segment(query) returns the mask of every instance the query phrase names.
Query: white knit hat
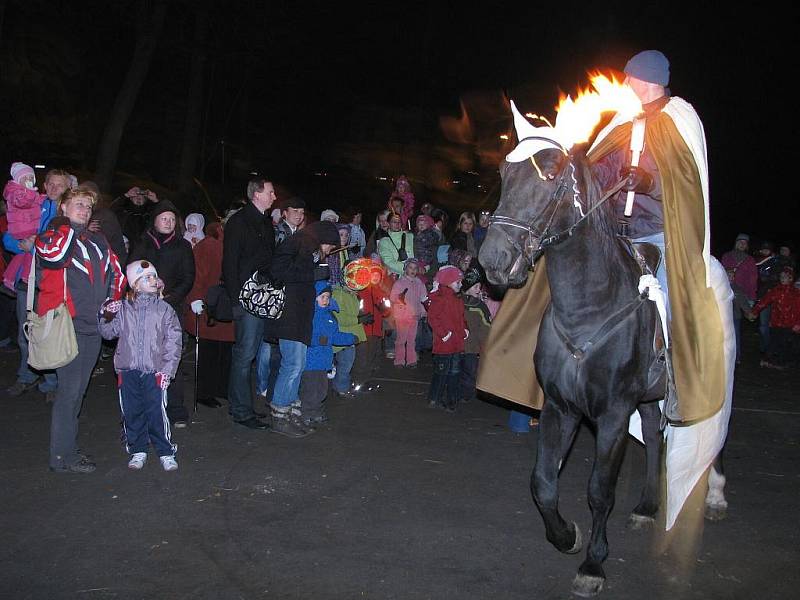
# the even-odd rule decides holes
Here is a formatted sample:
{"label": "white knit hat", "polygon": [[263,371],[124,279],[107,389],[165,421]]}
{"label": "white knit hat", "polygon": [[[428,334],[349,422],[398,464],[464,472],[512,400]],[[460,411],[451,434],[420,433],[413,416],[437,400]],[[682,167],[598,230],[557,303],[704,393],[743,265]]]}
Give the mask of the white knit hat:
{"label": "white knit hat", "polygon": [[339,221],[339,217],[337,213],[330,209],[326,209],[321,212],[320,219],[322,221],[328,220],[326,221],[331,221],[335,223]]}
{"label": "white knit hat", "polygon": [[152,274],[158,277],[156,269],[154,265],[148,261],[144,260],[137,260],[129,264],[126,269],[126,275],[131,289],[135,289],[135,284],[143,277]]}

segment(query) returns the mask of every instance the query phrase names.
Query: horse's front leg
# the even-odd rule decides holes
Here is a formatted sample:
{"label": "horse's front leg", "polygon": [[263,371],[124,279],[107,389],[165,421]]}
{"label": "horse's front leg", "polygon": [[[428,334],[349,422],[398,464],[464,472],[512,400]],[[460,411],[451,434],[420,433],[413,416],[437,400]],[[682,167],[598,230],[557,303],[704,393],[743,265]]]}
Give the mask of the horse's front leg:
{"label": "horse's front leg", "polygon": [[575,523],[568,525],[561,516],[558,510],[558,476],[564,459],[571,446],[580,421],[580,414],[569,408],[561,409],[547,399],[540,416],[537,459],[531,478],[531,490],[533,498],[543,518],[546,529],[546,537],[560,552],[573,553],[580,551],[582,544],[580,531]]}
{"label": "horse's front leg", "polygon": [[581,565],[573,583],[573,591],[577,596],[589,597],[598,594],[602,589],[605,579],[602,564],[608,556],[608,546],[606,534],[607,520],[614,504],[617,477],[627,438],[627,413],[623,415],[606,416],[597,420],[596,455],[589,486],[589,503],[593,518],[592,535],[587,551],[587,557]]}
{"label": "horse's front leg", "polygon": [[639,529],[653,524],[659,507],[659,478],[661,466],[661,452],[663,445],[663,436],[659,429],[661,414],[658,402],[647,402],[639,405],[637,409],[641,417],[643,439],[645,444],[646,466],[646,477],[640,501],[630,514],[629,525],[634,529]]}
{"label": "horse's front leg", "polygon": [[708,477],[708,490],[705,502],[705,518],[711,521],[717,521],[725,519],[727,515],[728,504],[724,494],[724,489],[726,482],[723,466],[723,459],[724,445],[710,467]]}

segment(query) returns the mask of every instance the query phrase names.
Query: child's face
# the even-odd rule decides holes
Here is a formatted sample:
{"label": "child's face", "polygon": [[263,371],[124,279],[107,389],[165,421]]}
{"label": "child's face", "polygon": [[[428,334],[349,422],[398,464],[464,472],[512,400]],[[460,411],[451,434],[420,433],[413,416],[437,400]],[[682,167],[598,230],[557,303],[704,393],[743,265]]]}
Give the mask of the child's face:
{"label": "child's face", "polygon": [[34,186],[34,175],[26,175],[20,178],[19,184],[31,190]]}
{"label": "child's face", "polygon": [[156,293],[159,289],[159,278],[154,274],[150,273],[138,279],[135,285],[135,291],[142,293]]}
{"label": "child's face", "polygon": [[735,272],[731,270],[728,270],[727,273],[728,278],[730,283],[733,283],[735,279]]}
{"label": "child's face", "polygon": [[318,307],[325,308],[329,306],[331,296],[330,292],[324,292],[316,297]]}
{"label": "child's face", "polygon": [[476,283],[464,291],[464,294],[473,297],[479,297],[481,290],[481,283]]}
{"label": "child's face", "polygon": [[461,280],[458,280],[448,285],[450,288],[457,293],[461,290],[462,282]]}
{"label": "child's face", "polygon": [[405,272],[408,277],[417,277],[419,270],[418,263],[409,263],[405,268]]}
{"label": "child's face", "polygon": [[187,230],[188,232],[193,234],[197,231],[197,227],[196,224],[192,223],[189,223],[187,226]]}

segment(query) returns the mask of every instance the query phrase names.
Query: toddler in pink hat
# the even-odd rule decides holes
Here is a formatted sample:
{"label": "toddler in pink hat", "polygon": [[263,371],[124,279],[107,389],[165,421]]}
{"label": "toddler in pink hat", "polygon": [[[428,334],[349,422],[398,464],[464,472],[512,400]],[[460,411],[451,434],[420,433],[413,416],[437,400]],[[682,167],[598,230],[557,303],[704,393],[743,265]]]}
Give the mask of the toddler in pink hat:
{"label": "toddler in pink hat", "polygon": [[[11,178],[7,183],[3,191],[3,196],[7,204],[8,233],[16,239],[23,239],[37,234],[41,216],[41,206],[46,196],[39,193],[35,185],[35,173],[32,167],[21,162],[14,162],[11,166],[10,172]],[[14,256],[8,265],[3,275],[3,285],[10,290],[14,290],[16,280],[27,263],[27,254],[22,253]]]}

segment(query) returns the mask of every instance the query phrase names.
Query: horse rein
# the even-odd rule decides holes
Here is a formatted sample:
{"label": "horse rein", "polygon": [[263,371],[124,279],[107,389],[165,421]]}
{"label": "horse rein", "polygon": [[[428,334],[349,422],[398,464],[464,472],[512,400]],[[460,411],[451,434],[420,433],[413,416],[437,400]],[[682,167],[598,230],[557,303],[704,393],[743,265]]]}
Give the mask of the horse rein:
{"label": "horse rein", "polygon": [[[584,213],[569,227],[559,233],[547,235],[567,189],[566,178],[566,169],[562,167],[556,187],[547,203],[555,204],[546,225],[540,233],[535,226],[536,217],[527,223],[518,219],[504,215],[493,214],[489,219],[489,225],[505,226],[522,229],[528,233],[528,248],[533,248],[534,238],[539,240],[538,246],[531,252],[527,252],[512,236],[506,235],[508,242],[518,251],[528,257],[531,267],[548,247],[556,245],[564,241],[573,235],[575,229],[610,198],[618,193],[625,186],[626,178],[622,179],[604,194],[598,202]],[[532,136],[521,139],[520,143],[529,140],[538,140],[548,142],[568,156],[570,155],[563,146],[554,140],[544,137]],[[572,166],[572,162],[568,160],[568,164]]]}

